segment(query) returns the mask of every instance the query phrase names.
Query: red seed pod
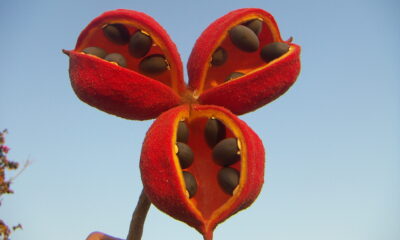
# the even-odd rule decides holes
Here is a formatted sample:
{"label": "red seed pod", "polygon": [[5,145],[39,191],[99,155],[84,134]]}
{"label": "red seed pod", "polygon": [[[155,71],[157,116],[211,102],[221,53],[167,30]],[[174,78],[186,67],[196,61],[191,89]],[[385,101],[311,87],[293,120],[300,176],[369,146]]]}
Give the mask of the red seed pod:
{"label": "red seed pod", "polygon": [[[189,86],[194,92],[200,104],[211,104],[226,107],[236,114],[243,114],[256,109],[272,101],[287,91],[295,81],[300,71],[300,47],[290,42],[283,41],[280,35],[278,27],[273,17],[268,13],[260,9],[253,9],[240,9],[229,13],[213,22],[201,35],[194,46],[188,62]],[[220,49],[224,49],[226,57],[222,64],[213,64],[213,58]],[[245,75],[233,79],[229,77],[235,72]]]}
{"label": "red seed pod", "polygon": [[290,41],[282,41],[278,27],[273,17],[263,10],[250,8],[233,11],[218,19],[207,28],[196,42],[188,63],[189,89],[184,85],[182,65],[177,49],[165,31],[155,20],[143,13],[129,10],[117,10],[106,12],[92,21],[81,33],[74,51],[65,51],[70,57],[70,76],[73,89],[81,100],[99,109],[124,118],[141,120],[155,118],[162,112],[183,103],[194,103],[220,105],[227,108],[236,114],[243,114],[256,109],[272,101],[287,91],[297,78],[300,70],[300,47]]}
{"label": "red seed pod", "polygon": [[[79,98],[86,103],[106,112],[125,118],[139,120],[152,119],[172,107],[179,105],[182,101],[180,96],[185,90],[181,60],[176,48],[166,32],[156,21],[144,13],[123,9],[106,12],[93,20],[81,33],[74,50],[64,52],[70,56],[70,75],[72,87]],[[153,56],[159,56],[156,60]],[[142,71],[143,67],[148,71]],[[149,59],[154,61],[145,61]]]}
{"label": "red seed pod", "polygon": [[230,216],[247,207],[255,200],[261,189],[264,173],[264,150],[261,140],[246,124],[234,115],[250,112],[272,101],[287,91],[295,81],[300,71],[300,47],[289,40],[283,42],[276,22],[270,14],[260,9],[241,9],[233,11],[218,19],[207,28],[198,39],[190,56],[188,64],[189,86],[184,84],[182,64],[177,49],[163,28],[150,17],[143,13],[122,9],[107,12],[93,20],[81,33],[74,50],[64,52],[70,56],[70,76],[73,89],[81,100],[105,112],[129,119],[138,120],[157,118],[147,133],[142,149],[140,165],[145,193],[153,204],[171,216],[185,222],[203,234],[205,240],[211,240],[214,228]]}
{"label": "red seed pod", "polygon": [[[177,219],[185,222],[203,234],[206,240],[211,240],[213,231],[218,224],[237,212],[249,206],[257,197],[261,189],[264,178],[264,169],[265,153],[261,140],[246,124],[229,111],[220,107],[209,105],[183,105],[174,108],[164,113],[157,118],[147,133],[143,145],[140,164],[141,174],[145,192],[149,199],[156,207]],[[184,148],[190,148],[192,161],[188,167],[183,168],[177,140],[182,122],[188,127],[188,138]],[[217,119],[220,124],[213,130],[207,127],[208,122]],[[227,161],[222,164],[215,158],[215,154],[225,158],[236,158],[232,161]],[[208,138],[219,138],[219,143],[214,146],[210,146]],[[208,134],[207,131],[219,131],[223,128],[224,136],[216,134]]]}

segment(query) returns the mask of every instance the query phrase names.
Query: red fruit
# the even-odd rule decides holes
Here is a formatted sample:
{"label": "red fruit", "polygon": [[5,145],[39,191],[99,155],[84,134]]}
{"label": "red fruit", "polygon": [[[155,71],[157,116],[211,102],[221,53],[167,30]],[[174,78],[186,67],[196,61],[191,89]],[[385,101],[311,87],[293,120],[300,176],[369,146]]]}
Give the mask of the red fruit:
{"label": "red fruit", "polygon": [[[142,120],[155,118],[164,111],[181,103],[182,101],[179,95],[185,91],[183,76],[182,64],[176,47],[162,27],[154,20],[144,13],[122,9],[107,12],[94,19],[80,34],[75,49],[71,51],[63,51],[70,56],[70,75],[72,87],[79,98],[86,103],[111,114],[130,119]],[[160,65],[164,64],[164,68],[155,73],[149,72],[143,73],[140,67],[145,60],[155,55],[162,56],[165,62],[154,63]],[[107,55],[117,53],[119,58],[114,61],[106,61]],[[126,64],[118,64],[121,57]]]}
{"label": "red fruit", "polygon": [[[280,35],[278,27],[273,17],[268,13],[260,9],[240,9],[229,13],[213,22],[201,35],[197,41],[190,56],[188,64],[189,85],[198,98],[198,102],[202,104],[211,104],[226,107],[236,114],[243,114],[256,109],[272,101],[284,93],[295,82],[300,70],[300,47],[292,43],[283,41]],[[263,48],[272,43],[281,43],[287,45],[287,50],[278,54],[267,51],[267,55],[275,56],[273,61],[265,61],[269,57],[264,55]],[[227,56],[224,64],[213,65],[213,52],[219,52],[221,48],[225,50]],[[239,78],[228,80],[230,75],[235,72],[246,74]]]}
{"label": "red fruit", "polygon": [[300,70],[300,46],[281,39],[277,24],[270,14],[260,9],[239,9],[219,18],[206,29],[198,39],[190,56],[188,64],[189,86],[184,84],[182,65],[177,49],[163,28],[149,16],[139,12],[127,10],[116,10],[107,12],[96,18],[81,32],[74,51],[63,51],[70,56],[70,76],[73,89],[81,100],[101,110],[124,118],[142,120],[158,117],[147,133],[143,146],[140,164],[145,193],[154,205],[175,218],[185,222],[203,234],[205,240],[211,240],[213,231],[217,225],[238,211],[247,207],[255,200],[261,189],[264,173],[264,150],[261,140],[246,124],[234,115],[250,112],[272,101],[287,91],[297,78]]}
{"label": "red fruit", "polygon": [[243,114],[256,109],[272,101],[284,93],[294,83],[300,70],[300,47],[290,41],[283,41],[273,17],[263,10],[250,8],[233,11],[218,19],[207,28],[197,41],[188,61],[189,89],[184,85],[182,65],[177,49],[163,28],[149,16],[139,12],[127,10],[116,10],[107,12],[96,18],[83,30],[73,51],[65,51],[70,57],[70,74],[72,86],[79,98],[89,104],[106,112],[125,118],[142,120],[154,118],[164,111],[183,103],[194,103],[218,105],[227,108],[236,114]]}
{"label": "red fruit", "polygon": [[[213,231],[218,224],[237,212],[247,207],[255,200],[261,189],[264,177],[264,160],[265,155],[262,143],[258,136],[242,121],[229,111],[220,107],[208,105],[183,105],[172,109],[164,113],[157,118],[149,130],[144,141],[141,156],[140,166],[142,179],[146,195],[156,207],[177,219],[185,222],[203,234],[206,240],[211,240]],[[188,128],[186,145],[190,148],[193,154],[193,160],[190,165],[182,167],[182,161],[177,144],[177,139],[180,134],[182,122]],[[219,136],[219,143],[211,147],[206,138],[211,138],[217,134],[206,134],[208,121],[219,120],[218,127],[210,131],[219,131],[223,128],[224,136]],[[228,155],[228,161],[222,164],[217,160],[215,152],[222,153],[222,158]],[[231,154],[237,154],[238,158],[234,161],[229,161]]]}

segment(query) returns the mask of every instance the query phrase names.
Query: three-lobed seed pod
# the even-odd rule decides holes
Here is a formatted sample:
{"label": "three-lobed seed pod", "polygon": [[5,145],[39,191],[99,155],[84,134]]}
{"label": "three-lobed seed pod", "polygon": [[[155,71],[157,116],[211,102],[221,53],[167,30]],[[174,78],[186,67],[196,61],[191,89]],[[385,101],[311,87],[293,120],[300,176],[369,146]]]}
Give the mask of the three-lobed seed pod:
{"label": "three-lobed seed pod", "polygon": [[235,10],[218,19],[207,28],[198,39],[189,58],[188,67],[188,87],[183,80],[183,67],[175,45],[164,30],[155,20],[143,13],[129,10],[116,10],[107,12],[94,19],[81,33],[74,50],[65,52],[70,58],[70,75],[72,87],[79,98],[90,105],[108,113],[128,119],[141,120],[157,118],[146,135],[142,150],[140,165],[145,192],[153,204],[173,217],[193,226],[204,235],[205,240],[211,240],[213,228],[236,212],[247,207],[255,200],[262,186],[264,170],[264,150],[260,139],[246,124],[234,115],[250,112],[272,101],[281,95],[294,83],[300,70],[300,47],[290,41],[283,41],[273,17],[263,10],[249,8]]}

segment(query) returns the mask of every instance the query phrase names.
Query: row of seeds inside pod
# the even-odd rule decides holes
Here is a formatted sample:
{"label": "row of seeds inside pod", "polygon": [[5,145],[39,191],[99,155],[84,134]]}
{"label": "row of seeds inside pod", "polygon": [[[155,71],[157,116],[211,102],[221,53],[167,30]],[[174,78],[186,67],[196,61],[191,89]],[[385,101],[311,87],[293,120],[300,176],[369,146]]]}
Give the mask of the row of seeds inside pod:
{"label": "row of seeds inside pod", "polygon": [[[111,42],[118,45],[128,45],[130,55],[136,58],[143,58],[139,64],[139,71],[144,74],[160,74],[169,68],[169,64],[163,55],[159,54],[156,54],[145,57],[150,50],[153,44],[152,38],[146,33],[144,31],[138,30],[133,34],[131,35],[125,25],[117,23],[109,24],[102,27],[103,34]],[[107,53],[103,48],[91,46],[84,49],[82,52],[96,56],[110,62],[118,64],[119,66],[126,67],[127,63],[123,55],[119,53]]]}
{"label": "row of seeds inside pod", "polygon": [[[229,30],[229,37],[231,41],[236,47],[242,51],[252,53],[250,52],[255,52],[259,49],[260,45],[260,41],[258,37],[262,30],[263,22],[259,19],[254,19],[238,25]],[[261,59],[265,62],[268,63],[277,58],[288,52],[290,46],[286,43],[280,42],[273,42],[263,46],[261,49],[260,54]],[[223,47],[218,47],[213,53],[211,61],[211,65],[215,67],[221,66],[227,61],[228,55],[227,51]],[[238,72],[230,73],[224,81],[228,81],[245,75],[244,73]]]}
{"label": "row of seeds inside pod", "polygon": [[[218,182],[223,191],[228,194],[233,195],[235,189],[239,183],[239,179],[240,175],[238,170],[229,166],[239,161],[240,159],[240,150],[238,144],[238,140],[235,138],[225,138],[226,134],[226,129],[222,122],[214,118],[209,118],[205,126],[204,135],[207,143],[212,149],[213,161],[222,167],[217,176]],[[180,121],[178,126],[176,147],[175,151],[179,160],[180,165],[182,169],[188,169],[192,164],[194,159],[194,155],[190,147],[187,143],[189,136],[189,129],[187,125],[184,121]],[[183,171],[183,175],[189,198],[193,197],[196,193],[197,189],[197,183],[195,178],[189,171]]]}

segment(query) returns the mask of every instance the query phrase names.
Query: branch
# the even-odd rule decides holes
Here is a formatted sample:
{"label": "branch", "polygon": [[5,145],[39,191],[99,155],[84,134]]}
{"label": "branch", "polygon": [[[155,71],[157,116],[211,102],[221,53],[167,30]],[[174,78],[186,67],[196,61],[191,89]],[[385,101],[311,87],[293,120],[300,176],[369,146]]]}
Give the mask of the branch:
{"label": "branch", "polygon": [[142,191],[138,201],[137,205],[133,213],[130,226],[129,231],[127,238],[127,240],[141,240],[145,220],[149,209],[151,204],[144,191],[143,189]]}
{"label": "branch", "polygon": [[[132,215],[131,224],[130,222],[129,232],[126,240],[141,240],[144,224],[148,211],[150,207],[151,203],[144,192],[144,190],[142,190],[141,194],[138,201],[137,205]],[[88,240],[121,240],[123,239],[116,238],[100,232],[93,232],[85,239]]]}

